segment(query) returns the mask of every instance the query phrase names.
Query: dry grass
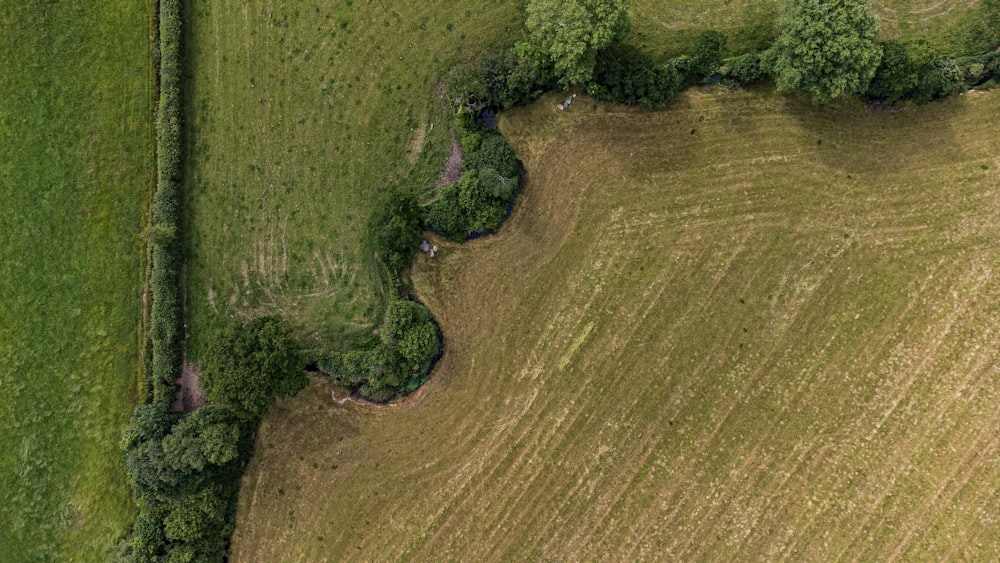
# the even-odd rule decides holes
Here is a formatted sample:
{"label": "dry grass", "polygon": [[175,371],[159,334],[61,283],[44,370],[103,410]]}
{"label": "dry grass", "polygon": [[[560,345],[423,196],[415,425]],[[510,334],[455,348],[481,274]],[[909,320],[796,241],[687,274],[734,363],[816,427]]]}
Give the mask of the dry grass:
{"label": "dry grass", "polygon": [[873,116],[852,100],[822,110],[769,92],[687,92],[662,112],[632,111],[579,99],[570,112],[555,112],[556,96],[504,117],[502,125],[528,166],[529,184],[502,234],[460,246],[445,244],[433,262],[422,256],[413,277],[444,329],[448,350],[426,390],[408,404],[391,410],[335,403],[321,381],[268,415],[241,493],[234,561],[710,559],[989,559],[999,557],[1000,443],[1000,362],[996,347],[1000,300],[998,256],[1000,93],[968,96],[929,106]]}

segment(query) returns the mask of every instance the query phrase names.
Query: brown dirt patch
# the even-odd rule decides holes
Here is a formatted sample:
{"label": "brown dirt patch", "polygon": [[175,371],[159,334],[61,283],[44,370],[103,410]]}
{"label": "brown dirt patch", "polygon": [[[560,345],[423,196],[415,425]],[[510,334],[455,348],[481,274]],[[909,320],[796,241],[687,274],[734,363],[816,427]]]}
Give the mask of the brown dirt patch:
{"label": "brown dirt patch", "polygon": [[457,139],[452,136],[452,149],[446,163],[445,168],[436,186],[438,188],[456,183],[460,178],[464,170],[462,159],[463,153],[460,145]]}
{"label": "brown dirt patch", "polygon": [[194,410],[205,405],[207,401],[200,385],[200,374],[198,369],[191,363],[185,360],[182,366],[181,377],[176,382],[178,389],[171,407],[173,411],[184,412]]}

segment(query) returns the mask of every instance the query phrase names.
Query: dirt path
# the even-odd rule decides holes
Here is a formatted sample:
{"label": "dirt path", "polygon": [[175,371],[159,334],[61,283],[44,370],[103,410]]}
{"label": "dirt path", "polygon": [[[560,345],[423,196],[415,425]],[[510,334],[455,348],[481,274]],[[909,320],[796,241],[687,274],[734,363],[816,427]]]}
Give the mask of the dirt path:
{"label": "dirt path", "polygon": [[178,388],[171,409],[175,411],[187,411],[194,410],[206,404],[207,402],[200,385],[200,373],[191,363],[187,361],[185,352],[182,368],[181,377],[175,381]]}
{"label": "dirt path", "polygon": [[187,354],[188,324],[188,314],[186,286],[186,269],[182,273],[181,294],[182,304],[182,314],[184,321],[184,337],[182,343],[182,369],[180,378],[174,381],[178,388],[171,406],[172,411],[184,412],[194,410],[205,405],[207,401],[200,385],[200,374],[197,368],[188,361]]}
{"label": "dirt path", "polygon": [[452,140],[452,148],[451,153],[447,159],[445,168],[436,187],[439,188],[458,182],[464,170],[462,160],[462,152],[461,145],[453,135]]}

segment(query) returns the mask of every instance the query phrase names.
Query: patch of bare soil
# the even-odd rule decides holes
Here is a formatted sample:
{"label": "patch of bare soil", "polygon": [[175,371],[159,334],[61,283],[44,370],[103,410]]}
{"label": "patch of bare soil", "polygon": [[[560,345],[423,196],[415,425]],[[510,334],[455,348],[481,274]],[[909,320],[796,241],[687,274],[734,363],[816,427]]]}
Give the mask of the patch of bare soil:
{"label": "patch of bare soil", "polygon": [[460,178],[464,169],[462,161],[463,154],[460,143],[453,135],[452,140],[452,150],[447,160],[445,168],[436,187],[439,188],[456,183]]}
{"label": "patch of bare soil", "polygon": [[207,402],[200,385],[200,374],[193,364],[192,364],[185,359],[182,366],[181,377],[175,381],[178,387],[175,399],[171,405],[171,409],[175,411],[182,412],[190,411],[204,406]]}

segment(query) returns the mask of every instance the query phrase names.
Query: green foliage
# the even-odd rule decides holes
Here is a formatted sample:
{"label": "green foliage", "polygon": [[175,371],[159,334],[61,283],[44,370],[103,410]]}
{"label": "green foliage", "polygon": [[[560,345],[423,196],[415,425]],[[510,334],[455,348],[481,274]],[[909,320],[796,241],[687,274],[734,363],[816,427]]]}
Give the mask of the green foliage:
{"label": "green foliage", "polygon": [[248,458],[254,435],[254,421],[225,406],[207,406],[183,415],[168,412],[163,405],[154,403],[139,408],[133,416],[131,425],[124,435],[128,476],[140,513],[131,535],[118,547],[116,558],[124,561],[179,560],[202,561],[222,561],[233,526],[234,509],[240,474]]}
{"label": "green foliage", "polygon": [[920,70],[909,55],[904,44],[893,40],[880,42],[883,53],[881,61],[867,91],[867,97],[878,99],[891,104],[912,95],[920,77]]}
{"label": "green foliage", "polygon": [[628,0],[531,0],[526,7],[526,26],[528,37],[527,42],[519,45],[520,53],[536,62],[536,67],[551,68],[554,75],[562,86],[588,83],[592,79],[597,53],[622,40],[629,31],[630,25]]}
{"label": "green foliage", "polygon": [[466,169],[490,169],[504,177],[512,177],[517,175],[517,160],[514,150],[506,139],[501,135],[495,133],[486,135],[474,150],[469,153],[464,162]]}
{"label": "green foliage", "polygon": [[913,100],[921,104],[946,97],[974,85],[987,78],[992,72],[990,66],[996,57],[992,54],[959,59],[943,58],[924,40],[905,44],[894,41],[882,42],[884,53],[883,59],[866,95],[892,104],[901,100]]}
{"label": "green foliage", "polygon": [[728,58],[723,61],[723,73],[725,77],[744,85],[753,83],[761,79],[765,76],[764,70],[761,66],[761,59],[759,55],[755,53],[749,53]]}
{"label": "green foliage", "polygon": [[422,375],[428,371],[432,361],[440,352],[440,340],[438,328],[427,308],[418,302],[405,300],[395,300],[390,303],[387,309],[385,322],[380,333],[384,344],[391,347],[396,347],[414,373]]}
{"label": "green foliage", "polygon": [[680,90],[680,77],[673,65],[667,64],[658,64],[649,56],[633,50],[608,50],[598,56],[595,72],[595,83],[588,87],[588,93],[598,99],[615,103],[653,107],[662,105],[674,97]]}
{"label": "green foliage", "polygon": [[207,406],[192,412],[177,423],[169,435],[165,436],[162,441],[163,452],[174,470],[181,471],[201,471],[209,464],[222,466],[238,457],[240,434],[239,420],[234,417],[234,412],[225,407]]}
{"label": "green foliage", "polygon": [[415,198],[407,194],[391,191],[385,202],[372,216],[368,226],[368,234],[369,242],[380,260],[388,267],[390,271],[397,274],[409,268],[420,240],[419,207]]}
{"label": "green foliage", "polygon": [[423,221],[428,227],[452,240],[463,241],[473,235],[495,231],[506,217],[508,204],[514,197],[519,186],[519,175],[516,154],[503,136],[487,128],[476,128],[461,135],[465,153],[465,171],[458,182],[441,188],[436,197],[423,208]]}
{"label": "green foliage", "polygon": [[288,324],[278,317],[265,316],[252,319],[244,327],[231,323],[216,333],[203,360],[202,383],[206,396],[212,400],[236,409],[253,417],[262,417],[279,396],[293,396],[306,386],[308,380],[303,368],[303,356]]}
{"label": "green foliage", "polygon": [[537,64],[529,58],[521,54],[513,47],[483,58],[479,68],[479,75],[482,81],[485,105],[499,109],[505,109],[528,103],[544,90],[548,78]]}
{"label": "green foliage", "polygon": [[879,23],[866,0],[786,0],[778,25],[780,34],[775,44],[765,55],[765,68],[775,76],[779,90],[802,92],[818,103],[826,102],[843,93],[859,94],[865,92],[880,62],[881,50],[877,42]]}
{"label": "green foliage", "polygon": [[427,308],[418,302],[406,300],[393,300],[389,303],[380,331],[381,342],[374,347],[329,354],[318,362],[319,368],[340,384],[349,387],[364,398],[378,402],[387,401],[400,394],[411,391],[429,374],[433,361],[439,356],[442,346],[440,332],[436,323]]}
{"label": "green foliage", "polygon": [[699,84],[713,75],[721,65],[726,42],[726,38],[722,33],[715,31],[706,31],[699,34],[695,41],[695,46],[687,65],[687,71],[684,77],[685,84]]}
{"label": "green foliage", "polygon": [[508,203],[512,198],[518,183],[517,177],[504,177],[491,168],[465,171],[458,183],[441,188],[439,195],[424,208],[424,222],[433,230],[452,240],[463,241],[473,235],[495,231],[505,218]]}
{"label": "green foliage", "polygon": [[164,530],[166,539],[174,543],[188,544],[181,548],[182,552],[192,552],[200,558],[207,560],[219,560],[207,557],[212,554],[223,554],[228,537],[232,534],[233,524],[227,517],[228,505],[225,488],[219,484],[212,483],[197,491],[183,496],[172,506],[163,520]]}
{"label": "green foliage", "polygon": [[183,70],[181,49],[182,35],[181,0],[160,0],[159,20],[160,87],[156,119],[157,168],[157,184],[152,203],[152,224],[149,232],[154,233],[152,253],[150,332],[152,355],[151,370],[154,401],[164,403],[172,402],[175,387],[174,382],[179,376],[182,314],[179,289],[181,265],[181,246],[177,237],[181,220],[181,202],[180,185],[182,173],[182,115],[181,82]]}

